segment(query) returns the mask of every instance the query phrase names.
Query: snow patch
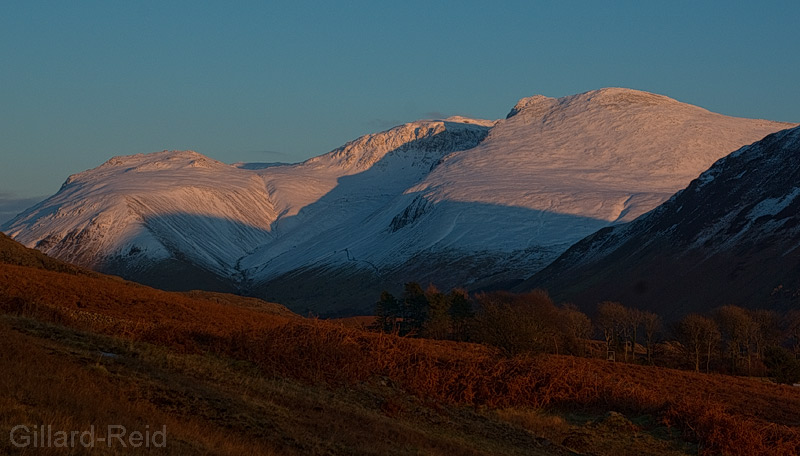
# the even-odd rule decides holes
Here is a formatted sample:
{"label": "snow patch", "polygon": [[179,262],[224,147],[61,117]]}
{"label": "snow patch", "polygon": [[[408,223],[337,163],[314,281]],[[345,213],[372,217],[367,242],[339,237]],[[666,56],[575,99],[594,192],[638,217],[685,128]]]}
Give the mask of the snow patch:
{"label": "snow patch", "polygon": [[787,207],[800,193],[800,188],[794,187],[791,192],[781,197],[775,198],[769,198],[765,199],[760,202],[750,210],[746,217],[752,221],[764,216],[773,216],[777,214]]}

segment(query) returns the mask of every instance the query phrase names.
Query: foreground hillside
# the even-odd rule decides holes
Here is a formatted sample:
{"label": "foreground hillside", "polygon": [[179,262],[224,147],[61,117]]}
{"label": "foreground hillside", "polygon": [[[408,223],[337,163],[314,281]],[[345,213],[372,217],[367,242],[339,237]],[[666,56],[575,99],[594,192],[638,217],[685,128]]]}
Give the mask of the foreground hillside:
{"label": "foreground hillside", "polygon": [[112,158],[101,166],[69,177],[57,194],[24,212],[2,228],[18,241],[61,259],[162,288],[234,291],[281,302],[300,313],[359,314],[372,307],[372,297],[382,289],[399,290],[406,281],[434,282],[441,287],[466,286],[473,288],[515,284],[547,265],[573,243],[600,228],[633,219],[657,206],[725,154],[790,125],[784,123],[727,117],[659,95],[628,89],[608,88],[556,99],[538,95],[520,100],[505,120],[489,121],[458,117],[414,122],[359,138],[329,153],[293,165],[224,164],[193,152],[164,152]]}
{"label": "foreground hillside", "polygon": [[800,249],[800,186],[800,127],[773,134],[720,160],[687,187],[661,206],[636,221],[604,230],[589,236],[571,248],[554,263],[521,286],[528,289],[544,287],[560,298],[588,306],[602,300],[618,300],[665,315],[676,317],[691,312],[700,312],[723,305],[736,304],[750,308],[794,309],[800,292]]}
{"label": "foreground hillside", "polygon": [[[116,421],[134,427],[168,425],[170,439],[165,454],[638,454],[750,454],[794,455],[800,448],[800,431],[796,411],[800,406],[800,390],[757,381],[564,356],[504,357],[491,348],[471,344],[408,339],[349,328],[330,322],[299,318],[266,303],[236,304],[219,295],[198,297],[166,293],[104,277],[88,277],[2,263],[0,267],[0,361],[1,425],[4,434],[19,423],[81,429]],[[3,440],[2,452],[23,454]]]}
{"label": "foreground hillside", "polygon": [[81,268],[68,263],[63,262],[46,255],[37,250],[25,247],[4,234],[0,232],[0,264],[16,265],[46,270],[76,274],[85,275],[93,277],[100,277],[100,275],[84,268]]}

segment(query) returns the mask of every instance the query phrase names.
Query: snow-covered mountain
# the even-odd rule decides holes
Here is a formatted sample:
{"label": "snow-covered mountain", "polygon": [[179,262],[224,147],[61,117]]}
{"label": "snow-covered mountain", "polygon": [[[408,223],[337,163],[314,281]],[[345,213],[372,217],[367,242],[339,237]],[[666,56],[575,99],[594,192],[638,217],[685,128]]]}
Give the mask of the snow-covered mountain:
{"label": "snow-covered mountain", "polygon": [[723,158],[662,205],[633,222],[604,229],[575,244],[552,264],[521,285],[519,290],[545,286],[560,298],[570,300],[589,308],[601,300],[622,300],[628,305],[651,309],[675,318],[687,313],[706,310],[725,304],[738,304],[746,307],[787,309],[795,307],[800,293],[800,151],[800,126],[770,135]]}
{"label": "snow-covered mountain", "polygon": [[610,88],[557,99],[537,96],[520,100],[505,120],[489,121],[461,118],[414,122],[355,140],[340,148],[297,165],[227,165],[192,152],[169,152],[113,158],[101,166],[70,177],[58,193],[20,215],[2,228],[16,240],[62,259],[166,288],[209,288],[239,291],[277,300],[301,311],[308,309],[323,313],[353,312],[369,308],[380,288],[394,289],[407,280],[432,281],[443,287],[466,285],[474,287],[515,283],[541,269],[577,240],[605,226],[634,219],[666,200],[727,152],[789,126],[783,123],[727,117],[659,95],[634,90]]}

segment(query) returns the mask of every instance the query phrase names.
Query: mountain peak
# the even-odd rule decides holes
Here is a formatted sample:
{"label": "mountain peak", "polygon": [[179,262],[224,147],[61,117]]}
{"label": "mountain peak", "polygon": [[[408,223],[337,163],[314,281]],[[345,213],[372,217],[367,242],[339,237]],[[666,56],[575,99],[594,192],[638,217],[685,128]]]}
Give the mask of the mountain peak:
{"label": "mountain peak", "polygon": [[615,87],[609,87],[590,91],[567,97],[559,100],[581,101],[589,103],[610,104],[631,104],[648,105],[680,103],[669,97],[662,95],[639,90]]}
{"label": "mountain peak", "polygon": [[189,167],[196,168],[209,168],[217,166],[228,166],[223,163],[191,150],[165,150],[160,152],[138,154],[123,156],[117,156],[110,159],[95,169],[118,168],[127,168],[128,171],[149,171],[161,169],[176,169]]}
{"label": "mountain peak", "polygon": [[558,102],[555,98],[547,97],[543,95],[534,95],[534,96],[523,98],[518,101],[506,117],[506,118],[510,118],[523,111],[538,111],[548,109]]}
{"label": "mountain peak", "polygon": [[703,311],[717,306],[731,304],[753,307],[766,305],[787,308],[795,307],[800,285],[796,272],[800,263],[800,188],[797,184],[800,161],[800,126],[770,134],[759,141],[743,147],[719,160],[684,189],[656,208],[632,222],[594,233],[576,244],[549,266],[523,284],[520,289],[541,287],[556,291],[557,298],[588,307],[600,299],[635,303],[637,307],[677,318],[689,312]]}
{"label": "mountain peak", "polygon": [[505,118],[510,118],[523,111],[534,116],[543,114],[557,105],[571,105],[580,104],[588,106],[617,106],[632,105],[647,106],[668,104],[680,102],[666,96],[639,90],[615,87],[607,87],[578,94],[557,98],[553,98],[542,95],[536,95],[520,99]]}
{"label": "mountain peak", "polygon": [[187,168],[210,168],[227,167],[230,166],[191,150],[180,151],[176,150],[164,150],[160,152],[115,156],[95,168],[75,174],[69,176],[61,187],[63,188],[79,180],[90,180],[95,178],[99,175],[106,175],[110,173],[131,172],[137,173],[164,170],[175,170]]}
{"label": "mountain peak", "polygon": [[454,116],[443,120],[421,120],[400,125],[385,131],[362,136],[326,154],[309,159],[305,164],[327,164],[336,163],[340,166],[363,170],[370,167],[392,151],[415,150],[434,153],[438,157],[448,152],[467,149],[475,146],[486,137],[493,121]]}
{"label": "mountain peak", "polygon": [[164,162],[193,161],[215,161],[205,156],[192,150],[164,150],[159,152],[135,154],[131,155],[115,156],[103,163],[100,167],[123,166],[134,166],[146,163]]}

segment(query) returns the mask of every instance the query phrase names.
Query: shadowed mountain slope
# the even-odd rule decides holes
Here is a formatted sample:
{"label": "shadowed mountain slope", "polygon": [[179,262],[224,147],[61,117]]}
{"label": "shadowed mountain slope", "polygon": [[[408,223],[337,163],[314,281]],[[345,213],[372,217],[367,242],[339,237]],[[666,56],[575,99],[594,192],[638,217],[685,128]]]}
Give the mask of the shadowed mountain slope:
{"label": "shadowed mountain slope", "polygon": [[552,264],[522,284],[518,289],[547,288],[559,298],[572,301],[586,307],[603,300],[619,300],[628,305],[654,310],[665,315],[675,317],[727,304],[737,304],[745,307],[786,309],[795,307],[800,294],[800,149],[800,127],[773,134],[720,160],[687,187],[658,208],[630,223],[600,230],[573,246]]}

